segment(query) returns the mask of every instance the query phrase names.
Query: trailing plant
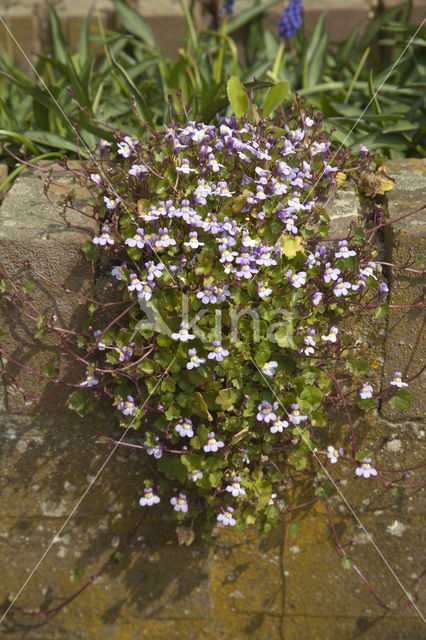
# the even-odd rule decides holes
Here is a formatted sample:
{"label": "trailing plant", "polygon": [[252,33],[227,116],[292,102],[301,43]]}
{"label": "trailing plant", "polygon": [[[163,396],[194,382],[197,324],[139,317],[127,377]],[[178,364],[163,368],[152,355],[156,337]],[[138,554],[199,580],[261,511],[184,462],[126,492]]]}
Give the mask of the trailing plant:
{"label": "trailing plant", "polygon": [[[343,329],[345,320],[369,309],[379,319],[388,310],[387,287],[382,275],[374,238],[389,222],[383,209],[377,203],[339,238],[331,235],[327,206],[344,176],[348,180],[371,171],[370,151],[363,146],[358,158],[342,149],[334,150],[319,113],[298,100],[284,104],[286,85],[280,83],[269,90],[262,109],[254,108],[252,91],[244,88],[235,76],[226,84],[233,117],[218,117],[216,125],[193,120],[186,115],[183,100],[177,117],[170,106],[170,124],[155,129],[141,119],[138,137],[110,128],[111,143],[103,138],[91,166],[77,170],[61,162],[78,183],[97,189],[89,215],[99,221],[99,233],[82,247],[88,261],[96,262],[109,278],[109,290],[119,297],[113,304],[95,296],[88,300],[88,317],[79,332],[64,332],[50,317],[38,313],[30,287],[18,288],[3,265],[3,299],[21,308],[36,324],[38,338],[52,331],[60,337],[60,353],[39,375],[72,389],[68,405],[82,417],[92,412],[102,397],[106,395],[125,434],[118,441],[106,433],[98,435],[98,443],[135,448],[145,472],[144,488],[140,487],[140,507],[146,511],[161,502],[175,515],[179,542],[190,544],[198,530],[208,541],[223,526],[240,531],[254,524],[262,535],[269,532],[291,512],[322,500],[345,568],[354,568],[382,606],[386,606],[339,541],[332,521],[329,500],[336,489],[335,473],[330,475],[331,464],[352,475],[354,482],[379,482],[396,492],[422,484],[401,480],[401,469],[383,469],[377,462],[378,450],[358,445],[352,411],[372,411],[379,401],[388,401],[394,409],[405,410],[412,399],[406,388],[419,372],[405,379],[398,370],[380,392],[371,385],[369,364],[361,358],[362,345]],[[340,442],[328,439],[327,410],[342,409],[346,431]],[[303,484],[309,497],[304,503],[288,504],[288,489],[294,482]],[[61,204],[67,224],[72,210],[80,211],[71,194]],[[132,442],[133,429],[139,432],[143,444]],[[275,121],[266,116],[281,105]],[[71,382],[70,373],[80,373],[79,383]],[[27,400],[40,402],[42,398],[23,393]],[[0,350],[5,359],[12,358],[3,344]]]}

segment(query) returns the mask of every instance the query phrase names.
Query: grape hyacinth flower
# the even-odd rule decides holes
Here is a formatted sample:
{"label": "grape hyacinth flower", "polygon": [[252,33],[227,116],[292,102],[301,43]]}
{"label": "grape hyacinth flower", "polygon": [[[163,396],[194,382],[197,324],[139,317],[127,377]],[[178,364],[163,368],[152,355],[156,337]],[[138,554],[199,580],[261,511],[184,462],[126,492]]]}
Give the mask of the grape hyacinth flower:
{"label": "grape hyacinth flower", "polygon": [[300,409],[298,404],[292,404],[291,407],[293,411],[292,412],[289,416],[289,421],[296,425],[300,424],[301,421],[306,421],[307,419],[307,415],[304,415],[300,413]]}
{"label": "grape hyacinth flower", "polygon": [[390,383],[391,385],[396,386],[400,388],[408,386],[408,383],[402,382],[402,374],[400,371],[396,371],[393,379]]}
{"label": "grape hyacinth flower", "polygon": [[171,498],[170,503],[174,506],[174,510],[177,512],[187,513],[188,509],[188,505],[187,498],[184,493],[179,493],[179,497],[177,498],[175,497]]}
{"label": "grape hyacinth flower", "polygon": [[264,375],[271,377],[275,374],[275,371],[279,364],[275,361],[269,361],[262,365],[261,370]]}
{"label": "grape hyacinth flower", "polygon": [[177,424],[175,427],[175,431],[182,437],[187,437],[192,438],[194,434],[194,432],[192,426],[192,422],[190,419],[184,418],[182,423]]}
{"label": "grape hyacinth flower", "polygon": [[234,11],[234,8],[235,0],[225,0],[224,3],[223,7],[221,9],[221,13],[224,15],[228,16],[233,15]]}
{"label": "grape hyacinth flower", "polygon": [[328,450],[327,456],[331,463],[333,464],[337,462],[339,457],[344,453],[342,448],[337,449],[331,445],[329,445],[327,450]]}
{"label": "grape hyacinth flower", "polygon": [[117,409],[120,411],[122,411],[123,415],[133,415],[135,408],[134,398],[133,397],[129,395],[126,401],[123,401],[118,404]]}
{"label": "grape hyacinth flower", "polygon": [[217,517],[217,520],[226,526],[234,526],[236,523],[236,521],[232,514],[233,514],[234,510],[232,507],[227,507],[226,511],[224,513],[220,513]]}
{"label": "grape hyacinth flower", "polygon": [[149,488],[145,488],[144,491],[144,496],[140,498],[139,503],[142,506],[154,506],[152,505],[157,504],[161,501],[159,496],[154,494],[152,489],[151,487]]}
{"label": "grape hyacinth flower", "polygon": [[367,382],[365,382],[359,392],[359,394],[362,399],[367,399],[372,398],[373,392],[373,387]]}
{"label": "grape hyacinth flower", "polygon": [[103,226],[101,231],[101,235],[98,237],[94,237],[92,241],[95,245],[99,245],[104,246],[107,244],[112,245],[114,244],[114,239],[111,237],[110,232],[110,227],[108,226]]}
{"label": "grape hyacinth flower", "polygon": [[187,369],[190,370],[194,368],[198,368],[200,365],[205,363],[207,359],[198,357],[196,349],[190,349],[188,352],[189,358],[190,358],[186,366]]}
{"label": "grape hyacinth flower", "polygon": [[336,327],[331,327],[330,331],[328,335],[322,335],[321,338],[325,341],[329,341],[335,343],[337,339],[338,328]]}
{"label": "grape hyacinth flower", "polygon": [[361,475],[365,478],[369,478],[371,476],[377,476],[377,470],[370,464],[371,462],[371,458],[364,458],[362,464],[355,470],[355,474],[360,477]]}
{"label": "grape hyacinth flower", "polygon": [[233,497],[237,497],[241,495],[246,495],[246,493],[245,489],[241,487],[241,477],[237,476],[235,476],[232,481],[232,484],[227,486],[225,490],[231,493]]}
{"label": "grape hyacinth flower", "polygon": [[259,421],[263,421],[267,423],[271,421],[275,421],[278,419],[274,411],[278,410],[278,404],[276,401],[272,406],[268,401],[264,400],[258,405],[258,409],[257,420]]}
{"label": "grape hyacinth flower", "polygon": [[229,355],[229,351],[228,350],[223,348],[220,341],[213,341],[213,344],[214,350],[208,354],[208,358],[211,359],[216,359],[217,363],[223,360],[223,358]]}
{"label": "grape hyacinth flower", "polygon": [[224,443],[221,441],[216,441],[214,432],[211,432],[207,434],[207,439],[208,437],[207,443],[203,448],[205,452],[217,452],[218,449],[224,447]]}
{"label": "grape hyacinth flower", "polygon": [[87,370],[86,372],[86,378],[84,382],[80,383],[79,387],[80,386],[91,387],[96,386],[99,382],[93,374],[90,374]]}
{"label": "grape hyacinth flower", "polygon": [[302,22],[302,14],[303,4],[302,0],[290,0],[289,4],[281,15],[278,23],[279,29],[279,36],[283,38],[289,38],[295,35],[301,26]]}
{"label": "grape hyacinth flower", "polygon": [[194,335],[189,333],[189,327],[188,323],[184,322],[180,323],[180,328],[178,332],[172,333],[172,339],[177,340],[181,340],[179,341],[185,342],[189,340],[193,340],[195,337]]}

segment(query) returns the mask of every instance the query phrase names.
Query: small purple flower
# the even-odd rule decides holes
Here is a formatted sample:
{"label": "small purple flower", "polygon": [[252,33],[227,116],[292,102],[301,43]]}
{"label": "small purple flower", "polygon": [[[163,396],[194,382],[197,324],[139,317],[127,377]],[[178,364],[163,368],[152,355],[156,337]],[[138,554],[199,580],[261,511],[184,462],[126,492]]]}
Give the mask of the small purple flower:
{"label": "small purple flower", "polygon": [[155,441],[159,443],[158,444],[153,446],[145,445],[146,449],[146,453],[149,455],[153,455],[155,459],[159,459],[161,458],[163,453],[163,449],[162,445],[159,441],[159,437],[155,437]]}
{"label": "small purple flower", "polygon": [[232,484],[226,487],[226,491],[230,492],[234,497],[237,497],[241,495],[246,495],[246,493],[245,489],[241,487],[241,477],[237,476],[235,476],[232,481]]}
{"label": "small purple flower", "polygon": [[80,385],[78,386],[84,387],[82,386],[91,387],[95,386],[99,383],[99,379],[98,381],[93,374],[90,374],[87,370],[86,372],[86,378],[84,382],[80,383]]}
{"label": "small purple flower", "polygon": [[123,273],[123,268],[127,268],[127,266],[125,262],[123,265],[117,265],[112,268],[111,272],[111,276],[115,277],[117,280],[121,280],[121,277]]}
{"label": "small purple flower", "polygon": [[233,514],[234,510],[232,507],[227,507],[226,511],[224,513],[220,513],[217,517],[217,520],[226,526],[234,526],[236,523],[236,521],[232,514]]}
{"label": "small purple flower", "polygon": [[291,406],[292,410],[293,410],[291,414],[289,414],[289,420],[294,424],[298,425],[302,421],[306,421],[308,416],[301,414],[298,404],[292,404]]}
{"label": "small purple flower", "polygon": [[403,382],[402,379],[402,374],[400,371],[396,371],[393,379],[390,383],[391,385],[396,386],[400,388],[408,386],[408,383]]}
{"label": "small purple flower", "polygon": [[271,433],[278,433],[276,432],[282,433],[284,428],[287,428],[289,425],[288,421],[279,419],[275,420],[270,428]]}
{"label": "small purple flower", "polygon": [[228,350],[223,348],[220,341],[213,341],[213,344],[214,350],[208,354],[208,358],[211,359],[216,359],[217,363],[223,360],[223,358],[229,355],[229,351]]}
{"label": "small purple flower", "polygon": [[257,420],[266,422],[266,423],[277,420],[277,415],[273,412],[278,409],[278,404],[276,401],[273,405],[264,399],[258,406]]}
{"label": "small purple flower", "polygon": [[322,340],[327,341],[329,341],[335,343],[337,339],[338,328],[336,327],[331,327],[330,331],[328,335],[323,335],[321,336]]}
{"label": "small purple flower", "polygon": [[174,510],[177,512],[187,513],[188,509],[188,503],[187,498],[184,493],[179,493],[179,497],[177,498],[175,497],[171,498],[170,503],[174,506]]}
{"label": "small purple flower", "polygon": [[100,147],[102,151],[104,151],[110,146],[112,146],[112,143],[107,141],[107,140],[101,138],[100,141]]}
{"label": "small purple flower", "polygon": [[216,303],[217,299],[217,297],[214,292],[213,287],[212,285],[207,285],[204,290],[201,291],[196,294],[197,298],[201,299],[202,303],[205,304],[211,303],[212,304]]}
{"label": "small purple flower", "polygon": [[146,172],[147,172],[147,168],[142,164],[134,164],[129,171],[128,170],[129,175],[133,175],[141,180],[143,180],[144,177]]}
{"label": "small purple flower", "polygon": [[200,470],[193,470],[188,473],[188,478],[194,482],[195,482],[198,480],[203,478],[203,472]]}
{"label": "small purple flower", "polygon": [[186,157],[181,160],[181,165],[178,167],[176,167],[176,171],[180,172],[184,174],[188,174],[191,172],[195,172],[196,170],[190,167],[189,161]]}
{"label": "small purple flower", "polygon": [[143,283],[137,278],[136,274],[132,273],[131,275],[130,273],[130,282],[128,286],[128,290],[131,291],[135,291],[139,292],[142,291],[143,287]]}
{"label": "small purple flower", "polygon": [[315,141],[312,145],[311,150],[312,155],[315,155],[319,153],[323,154],[326,153],[330,145],[330,141],[324,142],[325,141],[319,142]]}
{"label": "small purple flower", "polygon": [[[119,362],[129,361],[133,353],[133,350],[125,346],[121,347],[123,348],[115,348],[115,349],[119,354]],[[135,343],[130,343],[133,344]]]}
{"label": "small purple flower", "polygon": [[133,415],[133,414],[135,410],[135,405],[133,397],[129,395],[126,401],[123,401],[118,404],[117,409],[123,413],[125,415]]}
{"label": "small purple flower", "polygon": [[203,448],[205,452],[217,452],[218,449],[224,447],[224,443],[221,441],[216,441],[214,432],[211,432],[207,434],[207,443]]}
{"label": "small purple flower", "polygon": [[373,387],[367,382],[365,382],[362,387],[359,391],[359,394],[362,399],[367,399],[372,398],[373,394]]}
{"label": "small purple flower", "polygon": [[261,368],[262,373],[267,376],[272,377],[275,373],[276,368],[278,367],[278,363],[275,361],[269,361],[262,365]]}
{"label": "small purple flower", "polygon": [[279,32],[279,36],[283,38],[289,38],[295,35],[302,25],[302,14],[303,4],[302,0],[290,0],[290,3],[282,13],[278,22]]}
{"label": "small purple flower", "polygon": [[341,241],[339,241],[338,246],[338,252],[335,253],[335,257],[338,258],[342,257],[343,258],[348,258],[356,255],[356,252],[348,249],[348,242],[345,240]]}
{"label": "small purple flower", "polygon": [[99,185],[103,185],[103,178],[101,174],[97,173],[92,173],[91,175],[90,173],[90,178],[94,183]]}
{"label": "small purple flower", "polygon": [[337,280],[340,273],[341,273],[340,269],[331,267],[331,265],[328,261],[325,266],[324,277],[323,275],[324,282],[328,283],[332,280],[335,281]]}
{"label": "small purple flower", "polygon": [[194,432],[192,426],[192,422],[190,419],[184,418],[182,423],[180,423],[175,426],[175,430],[181,437],[185,437],[192,438],[194,434]]}
{"label": "small purple flower", "polygon": [[172,333],[172,339],[176,340],[180,340],[181,342],[185,342],[189,340],[193,340],[195,337],[194,335],[189,333],[189,327],[188,323],[182,322],[180,326],[180,328],[178,332]]}
{"label": "small purple flower", "polygon": [[144,247],[145,242],[143,229],[137,229],[135,233],[131,238],[127,238],[125,241],[125,245],[126,245],[130,247],[135,247],[135,246],[141,249]]}
{"label": "small purple flower", "polygon": [[189,370],[190,370],[194,368],[198,368],[200,365],[205,363],[207,359],[198,357],[196,349],[191,349],[188,351],[189,359],[189,360],[185,367]]}
{"label": "small purple flower", "polygon": [[134,142],[129,136],[125,136],[123,141],[119,143],[118,142],[117,148],[118,146],[117,153],[122,155],[124,158],[128,158],[135,150],[135,146],[139,143],[135,140]]}
{"label": "small purple flower", "polygon": [[168,229],[166,228],[160,228],[159,231],[159,238],[156,240],[155,245],[157,247],[165,247],[165,248],[171,245],[176,245],[176,241],[172,238],[169,235]]}
{"label": "small purple flower", "polygon": [[352,289],[356,291],[359,289],[363,290],[366,286],[366,278],[365,276],[360,274],[357,279],[356,283],[352,285]]}
{"label": "small purple flower", "polygon": [[110,234],[110,227],[108,226],[103,226],[101,231],[101,235],[98,237],[94,237],[92,241],[94,244],[104,246],[107,244],[112,245],[114,244],[114,241]]}
{"label": "small purple flower", "polygon": [[296,288],[300,288],[301,286],[305,285],[306,281],[306,276],[307,276],[306,272],[302,271],[297,273],[297,274],[292,272],[292,270],[287,270],[286,274],[289,279],[292,286]]}
{"label": "small purple flower", "polygon": [[323,297],[323,294],[317,290],[313,293],[313,294],[309,296],[315,306],[316,306],[319,304]]}
{"label": "small purple flower", "polygon": [[385,282],[381,282],[379,286],[379,293],[382,295],[389,292],[389,289],[386,283]]}
{"label": "small purple flower", "polygon": [[337,462],[339,457],[344,453],[342,448],[337,449],[331,445],[328,446],[328,451],[327,456],[331,463],[333,464]]}
{"label": "small purple flower", "polygon": [[338,281],[335,285],[334,284],[333,291],[336,297],[344,296],[348,294],[352,287],[351,283],[343,281],[340,277]]}
{"label": "small purple flower", "polygon": [[110,211],[114,210],[118,203],[119,202],[117,198],[111,198],[111,199],[106,196],[103,197],[106,206]]}
{"label": "small purple flower", "polygon": [[152,489],[151,487],[149,488],[145,488],[144,491],[144,496],[140,498],[139,503],[142,506],[154,506],[152,505],[157,504],[161,501],[159,496],[154,494]]}
{"label": "small purple flower", "polygon": [[145,266],[147,270],[147,280],[149,281],[153,281],[154,279],[162,276],[162,273],[165,267],[163,263],[154,264],[153,260],[148,262],[145,262]]}
{"label": "small purple flower", "polygon": [[142,285],[142,289],[138,291],[138,299],[141,300],[145,300],[147,301],[151,299],[153,292],[155,286],[153,282],[142,281],[141,284]]}
{"label": "small purple flower", "polygon": [[196,249],[201,246],[204,246],[204,243],[199,241],[198,239],[197,232],[190,232],[189,235],[189,241],[183,243],[184,245],[189,247],[193,249]]}
{"label": "small purple flower", "polygon": [[371,458],[364,458],[362,463],[355,471],[355,472],[357,476],[363,476],[364,478],[368,478],[371,476],[377,476],[377,470],[370,464],[371,462]]}

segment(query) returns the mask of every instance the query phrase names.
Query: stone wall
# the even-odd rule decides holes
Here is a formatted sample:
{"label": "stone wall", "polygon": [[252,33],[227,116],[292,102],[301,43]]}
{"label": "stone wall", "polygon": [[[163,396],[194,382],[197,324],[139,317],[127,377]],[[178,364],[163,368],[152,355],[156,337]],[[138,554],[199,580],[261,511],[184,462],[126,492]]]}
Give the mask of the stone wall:
{"label": "stone wall", "polygon": [[[43,0],[0,0],[0,15],[6,22],[18,42],[32,61],[35,61],[35,53],[51,48],[52,41],[49,25],[47,3]],[[132,0],[128,3],[136,7],[149,24],[161,51],[172,58],[176,57],[184,31],[184,19],[180,3],[174,0]],[[327,13],[326,26],[332,39],[344,39],[356,25],[367,19],[367,0],[304,0],[305,26],[312,30],[323,11]],[[106,28],[119,28],[120,23],[112,0],[95,0],[91,2],[84,0],[51,0],[50,4],[56,9],[64,31],[74,48],[77,44],[82,20],[93,6],[92,32],[98,31],[97,12]],[[12,50],[16,53],[18,67],[28,72],[30,68],[28,61],[7,33],[4,27],[0,22],[0,46],[4,51]],[[277,22],[280,14],[286,5],[286,0],[281,1],[267,11],[265,23],[272,32],[277,34]],[[208,12],[202,9],[203,4],[208,5],[210,0],[199,1],[199,9],[196,14],[199,29],[211,27]],[[425,0],[413,0],[413,22],[420,24],[424,17]],[[253,5],[252,0],[237,0],[235,7],[236,14]],[[390,7],[401,3],[401,0],[385,0],[384,5]],[[265,0],[261,0],[261,4],[267,4]]]}
{"label": "stone wall", "polygon": [[[162,509],[150,512],[124,562],[118,563],[49,623],[17,613],[10,614],[0,626],[0,638],[19,640],[141,640],[218,640],[422,640],[425,625],[414,607],[402,613],[381,610],[354,572],[342,568],[322,505],[317,503],[307,510],[296,514],[272,534],[258,540],[253,530],[242,536],[227,531],[211,546],[196,541],[191,547],[177,546],[174,519]],[[110,459],[106,448],[90,440],[98,431],[114,434],[114,425],[108,409],[84,421],[64,407],[64,397],[48,396],[37,408],[21,405],[13,391],[4,388],[0,408],[0,485],[2,500],[0,527],[0,600],[19,590],[35,569],[17,603],[30,608],[54,606],[77,587],[70,582],[70,568],[76,563],[85,570],[83,580],[89,578],[124,540],[140,514],[140,507],[134,505],[144,483],[137,455],[119,449]],[[410,592],[423,570],[422,491],[410,491],[397,501],[378,483],[349,480],[339,485],[346,502],[338,495],[332,498],[337,530],[344,540],[357,542],[350,553],[386,603],[406,601],[399,582]],[[27,258],[41,275],[79,292],[90,292],[95,277],[78,247],[94,233],[90,219],[82,218],[80,231],[69,230],[46,201],[42,183],[34,172],[27,171],[18,178],[0,208],[0,260],[13,270],[17,283],[25,279],[19,262]],[[413,371],[424,364],[421,311],[414,309],[372,322],[371,317],[350,329],[364,338],[367,360],[379,364],[370,377],[376,389],[387,386],[396,368]],[[423,377],[409,386],[416,396],[411,408],[402,415],[381,406],[375,414],[356,416],[357,439],[379,446],[387,438],[379,464],[383,467],[412,466],[421,463],[425,437]],[[389,196],[389,212],[394,219],[426,202],[426,160],[389,161],[386,171],[397,180]],[[9,352],[32,368],[42,365],[56,345],[34,341],[32,329],[7,308],[0,308],[0,327],[9,331]],[[383,236],[380,251],[390,261],[403,257],[410,248],[425,254],[425,217],[422,213],[396,224]],[[77,300],[37,276],[37,304],[50,308],[52,304],[64,325],[72,328],[82,316]],[[393,305],[414,301],[422,287],[418,276],[392,272],[387,275]],[[342,190],[329,211],[336,230],[343,229],[358,212],[355,194]],[[345,422],[341,415],[330,415],[330,439],[344,442]],[[290,525],[297,520],[303,524],[296,538],[289,536]],[[424,611],[424,586],[417,606]],[[348,512],[348,503],[360,521]],[[31,376],[34,392],[39,383]],[[285,497],[291,504],[295,495]]]}

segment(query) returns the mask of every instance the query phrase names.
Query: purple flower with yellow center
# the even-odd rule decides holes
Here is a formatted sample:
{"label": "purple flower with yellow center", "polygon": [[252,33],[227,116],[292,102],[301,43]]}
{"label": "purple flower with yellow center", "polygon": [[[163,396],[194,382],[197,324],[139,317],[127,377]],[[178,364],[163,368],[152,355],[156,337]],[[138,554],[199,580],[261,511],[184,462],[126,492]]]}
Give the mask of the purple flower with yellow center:
{"label": "purple flower with yellow center", "polygon": [[367,399],[372,398],[373,394],[373,387],[367,382],[365,382],[362,387],[359,391],[359,394],[362,399]]}
{"label": "purple flower with yellow center", "polygon": [[171,498],[170,502],[173,506],[175,511],[178,512],[186,513],[188,510],[188,503],[186,495],[182,493],[179,493],[179,497],[177,498],[175,497]]}
{"label": "purple flower with yellow center", "polygon": [[316,306],[319,304],[323,297],[323,294],[317,290],[314,293],[309,296],[309,297],[312,301],[312,303]]}
{"label": "purple flower with yellow center", "polygon": [[223,198],[226,198],[231,197],[233,192],[230,192],[227,183],[224,181],[222,181],[217,184],[215,195],[217,195]]}
{"label": "purple flower with yellow center", "polygon": [[109,146],[112,146],[112,143],[107,141],[107,140],[101,138],[100,141],[100,147],[102,151],[106,151]]}
{"label": "purple flower with yellow center", "polygon": [[256,264],[264,266],[273,266],[277,265],[277,261],[273,258],[271,256],[273,249],[274,248],[268,247],[261,247],[260,249],[260,253],[257,259],[256,260]]}
{"label": "purple flower with yellow center", "polygon": [[128,172],[130,176],[131,175],[140,179],[141,180],[143,180],[146,172],[147,172],[147,168],[142,164],[134,164]]}
{"label": "purple flower with yellow center", "polygon": [[333,290],[335,296],[337,297],[344,296],[348,294],[352,287],[351,283],[347,282],[344,282],[342,278],[339,278],[338,282],[334,285]]}
{"label": "purple flower with yellow center", "polygon": [[115,277],[116,279],[121,280],[121,277],[123,273],[123,269],[128,267],[127,266],[126,263],[123,263],[123,265],[117,265],[112,268],[111,272],[111,276]]}
{"label": "purple flower with yellow center", "polygon": [[141,506],[153,506],[154,504],[158,504],[160,501],[160,497],[157,495],[153,493],[153,489],[151,487],[149,488],[145,488],[144,490],[144,494],[145,495],[140,498],[139,503]]}
{"label": "purple flower with yellow center", "polygon": [[117,205],[119,201],[117,198],[109,198],[106,196],[104,196],[103,198],[106,206],[110,211],[114,210]]}
{"label": "purple flower with yellow center", "polygon": [[213,351],[212,351],[208,354],[208,358],[210,359],[214,359],[218,362],[222,361],[224,357],[225,357],[229,355],[229,351],[228,350],[223,348],[220,341],[213,341]]}
{"label": "purple flower with yellow center", "polygon": [[[128,346],[124,346],[120,348],[115,348],[119,355],[119,362],[129,361],[133,353],[133,349],[126,347]],[[131,343],[132,345],[135,343]]]}
{"label": "purple flower with yellow center", "polygon": [[144,247],[145,242],[143,229],[137,229],[135,233],[131,238],[127,238],[125,241],[125,245],[126,245],[130,247],[136,247],[140,249]]}
{"label": "purple flower with yellow center", "polygon": [[228,526],[233,526],[236,524],[236,520],[233,516],[234,509],[231,507],[227,507],[226,511],[223,513],[218,514],[217,519],[220,523],[221,521],[223,525]]}
{"label": "purple flower with yellow center", "polygon": [[130,282],[128,286],[128,290],[130,291],[134,291],[136,290],[137,292],[142,291],[143,287],[143,283],[138,279],[136,274],[132,273],[130,276]]}
{"label": "purple flower with yellow center", "polygon": [[138,299],[141,300],[145,300],[147,301],[151,299],[155,285],[154,282],[141,281],[142,287],[142,289],[138,291]]}
{"label": "purple flower with yellow center", "polygon": [[307,276],[306,272],[302,271],[294,274],[292,270],[287,270],[286,274],[289,279],[291,286],[296,287],[294,288],[299,288],[305,285]]}
{"label": "purple flower with yellow center", "polygon": [[134,398],[133,397],[129,395],[126,400],[127,401],[123,401],[118,404],[117,409],[123,413],[125,415],[133,415],[135,408]]}
{"label": "purple flower with yellow center", "polygon": [[312,155],[315,155],[319,153],[324,154],[326,153],[330,145],[330,141],[324,142],[325,141],[319,142],[315,141],[312,145],[311,150]]}
{"label": "purple flower with yellow center", "polygon": [[208,159],[208,163],[207,165],[214,173],[218,172],[222,167],[223,169],[224,165],[219,163],[218,162],[213,154],[210,154]]}
{"label": "purple flower with yellow center", "polygon": [[165,248],[171,245],[176,245],[176,241],[172,238],[169,235],[168,229],[166,228],[160,228],[159,231],[159,238],[156,240],[155,245],[157,247],[163,247]]}
{"label": "purple flower with yellow center", "polygon": [[270,361],[265,363],[261,366],[261,370],[263,374],[269,377],[272,377],[275,373],[277,366],[278,368],[278,363],[275,361]]}
{"label": "purple flower with yellow center", "polygon": [[162,276],[162,272],[165,267],[163,263],[154,264],[153,260],[145,263],[145,266],[147,270],[147,280],[149,281],[153,281],[154,279]]}
{"label": "purple flower with yellow center", "polygon": [[103,178],[101,174],[97,173],[92,173],[91,175],[90,173],[90,178],[94,183],[99,185],[103,185]]}
{"label": "purple flower with yellow center", "polygon": [[232,481],[232,484],[226,487],[226,491],[230,492],[234,497],[237,497],[241,495],[246,495],[246,493],[245,489],[241,487],[241,477],[237,476],[235,476]]}
{"label": "purple flower with yellow center", "polygon": [[366,280],[365,276],[361,275],[359,275],[355,284],[352,285],[352,289],[356,291],[359,289],[363,290],[366,286]]}
{"label": "purple flower with yellow center", "polygon": [[367,278],[367,277],[371,276],[376,279],[377,279],[375,275],[374,274],[374,269],[377,265],[373,262],[369,262],[367,266],[368,267],[361,268],[360,270],[360,274],[361,274]]}
{"label": "purple flower with yellow center", "polygon": [[217,296],[217,300],[218,302],[222,302],[226,301],[226,298],[231,295],[229,289],[225,284],[222,288],[222,286],[214,287],[214,292]]}
{"label": "purple flower with yellow center", "polygon": [[289,415],[289,421],[296,425],[301,424],[299,423],[307,420],[307,415],[305,415],[301,414],[300,409],[298,404],[292,404],[291,407],[292,411]]}
{"label": "purple flower with yellow center", "polygon": [[324,282],[329,283],[331,280],[336,281],[341,272],[340,269],[331,267],[331,263],[327,262],[325,266],[325,270],[323,276]]}
{"label": "purple flower with yellow center", "polygon": [[186,246],[188,246],[193,249],[196,249],[201,246],[204,246],[204,243],[199,241],[198,239],[197,232],[190,232],[189,235],[189,240],[190,241],[182,243]]}
{"label": "purple flower with yellow center", "polygon": [[135,151],[135,147],[139,142],[135,140],[132,140],[130,136],[125,136],[122,142],[118,143],[117,148],[118,146],[117,153],[121,155],[125,158],[128,158]]}
{"label": "purple flower with yellow center", "polygon": [[331,327],[330,331],[328,335],[323,335],[321,336],[322,340],[331,342],[335,343],[337,339],[338,328],[336,327]]}
{"label": "purple flower with yellow center", "polygon": [[386,283],[385,282],[381,282],[379,286],[379,295],[384,295],[385,293],[389,292],[389,289]]}
{"label": "purple flower with yellow center", "polygon": [[215,432],[211,432],[207,434],[207,442],[204,446],[203,448],[205,452],[217,452],[219,448],[225,447],[224,446],[224,442],[215,440]]}
{"label": "purple flower with yellow center", "polygon": [[254,267],[252,267],[249,262],[248,264],[240,264],[240,268],[236,270],[236,276],[245,278],[246,279],[251,279],[253,276],[253,274],[256,274],[258,270]]}
{"label": "purple flower with yellow center", "polygon": [[203,478],[203,472],[200,470],[193,470],[188,473],[188,479],[193,480],[191,481],[195,482],[198,480]]}
{"label": "purple flower with yellow center", "polygon": [[277,415],[273,412],[278,409],[278,404],[276,401],[273,405],[264,399],[258,406],[257,420],[266,422],[266,423],[277,420]]}
{"label": "purple flower with yellow center", "polygon": [[371,458],[364,458],[363,461],[359,467],[355,470],[355,474],[360,477],[361,475],[365,478],[369,478],[371,476],[377,476],[377,470],[371,464]]}
{"label": "purple flower with yellow center", "polygon": [[333,464],[337,462],[339,457],[344,453],[342,448],[337,449],[331,445],[329,445],[327,451],[328,451],[327,456],[331,463]]}
{"label": "purple flower with yellow center", "polygon": [[188,351],[189,359],[189,360],[185,367],[189,370],[190,370],[194,368],[198,368],[200,365],[205,363],[207,359],[198,357],[196,349],[191,349]]}
{"label": "purple flower with yellow center", "polygon": [[192,426],[192,422],[190,419],[184,418],[182,423],[177,424],[175,427],[175,431],[182,437],[187,437],[192,438],[194,434],[193,428]]}
{"label": "purple flower with yellow center", "polygon": [[204,290],[201,291],[196,294],[197,298],[201,299],[202,303],[205,304],[212,303],[210,304],[215,304],[217,301],[217,297],[215,293],[212,285],[207,285]]}
{"label": "purple flower with yellow center", "polygon": [[94,375],[88,372],[90,371],[86,371],[86,379],[78,386],[87,387],[91,387],[96,386],[99,382]]}
{"label": "purple flower with yellow center", "polygon": [[172,339],[182,341],[180,342],[185,342],[189,340],[194,340],[195,336],[189,332],[189,327],[188,323],[184,322],[182,322],[180,326],[180,328],[178,332],[172,333]]}
{"label": "purple flower with yellow center", "polygon": [[289,425],[288,421],[279,419],[275,420],[270,428],[271,433],[278,433],[276,432],[282,433],[284,428],[287,428]]}
{"label": "purple flower with yellow center", "polygon": [[341,241],[339,241],[338,246],[338,250],[335,254],[336,259],[337,258],[348,258],[356,255],[356,252],[352,250],[349,250],[348,246],[348,242],[345,240]]}
{"label": "purple flower with yellow center", "polygon": [[99,245],[104,246],[107,244],[112,245],[114,244],[114,240],[111,236],[110,226],[103,226],[101,231],[101,235],[98,237],[94,237],[92,241],[95,245]]}
{"label": "purple flower with yellow center", "polygon": [[258,295],[260,298],[264,298],[269,296],[272,292],[272,289],[264,285],[263,281],[258,282]]}
{"label": "purple flower with yellow center", "polygon": [[406,383],[402,381],[402,374],[400,371],[396,371],[393,379],[390,383],[390,385],[399,387],[400,388],[408,386],[408,383]]}
{"label": "purple flower with yellow center", "polygon": [[184,174],[188,174],[191,172],[195,172],[196,170],[190,167],[189,160],[186,158],[182,158],[180,166],[176,167],[176,171],[178,171]]}

